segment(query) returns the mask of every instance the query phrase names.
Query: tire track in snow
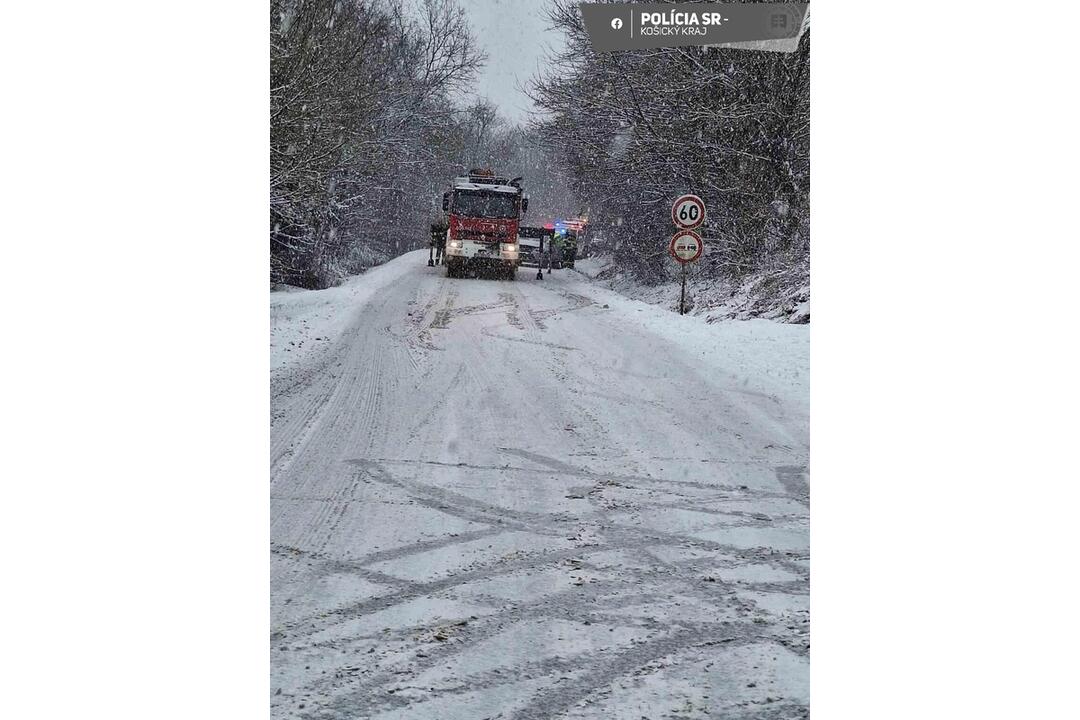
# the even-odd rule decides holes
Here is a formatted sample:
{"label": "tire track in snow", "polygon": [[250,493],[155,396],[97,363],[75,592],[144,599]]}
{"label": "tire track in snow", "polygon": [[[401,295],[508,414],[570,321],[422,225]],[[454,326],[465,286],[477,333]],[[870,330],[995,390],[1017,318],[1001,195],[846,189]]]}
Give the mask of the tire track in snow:
{"label": "tire track in snow", "polygon": [[[525,532],[543,536],[564,537],[575,522],[545,514],[511,510],[436,487],[390,475],[380,464],[369,461],[352,461],[381,482],[407,490],[418,503],[457,517],[498,527],[498,531],[477,535],[483,537],[507,531]],[[770,563],[803,575],[806,570],[782,557],[705,540],[696,537],[613,523],[603,528],[600,541],[592,547],[570,549],[564,552],[542,553],[524,563],[528,568],[540,560],[540,565],[554,557],[570,557],[615,549],[628,550],[643,550],[665,545],[676,547],[692,546],[716,551],[748,561]],[[436,583],[412,585],[400,593],[329,614],[333,616],[344,615],[346,619],[372,612],[440,590],[446,590],[475,580],[478,572],[483,578],[506,574],[507,567],[495,569],[489,565],[474,571],[453,575]],[[449,540],[437,541],[379,553],[387,559],[399,559],[431,549],[451,546],[469,541],[470,535],[464,534]],[[559,461],[530,453],[524,453],[569,472],[576,469]],[[381,561],[358,559],[354,563],[365,565]],[[317,622],[311,633],[324,629]],[[521,569],[521,563],[514,563],[513,570]]]}

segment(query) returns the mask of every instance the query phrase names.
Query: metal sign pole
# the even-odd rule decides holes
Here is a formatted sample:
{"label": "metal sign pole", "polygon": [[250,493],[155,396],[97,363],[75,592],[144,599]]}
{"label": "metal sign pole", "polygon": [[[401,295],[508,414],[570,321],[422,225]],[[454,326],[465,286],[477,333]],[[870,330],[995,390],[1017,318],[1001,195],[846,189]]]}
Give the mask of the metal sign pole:
{"label": "metal sign pole", "polygon": [[682,263],[682,278],[680,302],[680,315],[685,315],[685,297],[686,287],[687,267],[687,263]]}

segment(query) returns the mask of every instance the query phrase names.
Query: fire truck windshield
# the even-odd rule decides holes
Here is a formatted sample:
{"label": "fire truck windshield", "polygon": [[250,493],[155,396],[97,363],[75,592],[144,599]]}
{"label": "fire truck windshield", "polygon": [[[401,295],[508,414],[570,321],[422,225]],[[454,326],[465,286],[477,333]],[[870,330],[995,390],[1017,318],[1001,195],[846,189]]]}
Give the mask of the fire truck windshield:
{"label": "fire truck windshield", "polygon": [[469,190],[455,190],[452,213],[466,217],[493,218],[505,219],[517,217],[517,199],[515,195],[508,193],[499,193]]}

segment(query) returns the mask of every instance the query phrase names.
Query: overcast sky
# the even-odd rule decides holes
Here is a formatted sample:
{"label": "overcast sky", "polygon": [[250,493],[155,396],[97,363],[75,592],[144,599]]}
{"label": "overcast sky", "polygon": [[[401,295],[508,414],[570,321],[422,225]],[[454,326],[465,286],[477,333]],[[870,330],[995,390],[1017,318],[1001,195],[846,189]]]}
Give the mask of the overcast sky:
{"label": "overcast sky", "polygon": [[549,29],[549,22],[544,15],[548,0],[457,0],[467,13],[475,36],[488,56],[487,64],[479,73],[476,83],[476,94],[486,97],[498,106],[502,115],[515,123],[529,120],[534,108],[527,96],[517,88],[526,84],[541,68],[547,49],[563,41],[561,33]]}

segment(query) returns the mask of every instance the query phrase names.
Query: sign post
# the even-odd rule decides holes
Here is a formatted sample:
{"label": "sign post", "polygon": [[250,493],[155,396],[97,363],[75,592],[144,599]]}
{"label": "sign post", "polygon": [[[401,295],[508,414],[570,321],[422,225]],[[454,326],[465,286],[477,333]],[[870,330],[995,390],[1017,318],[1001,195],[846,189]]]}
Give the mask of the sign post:
{"label": "sign post", "polygon": [[703,252],[703,240],[693,229],[701,225],[705,218],[705,205],[699,196],[687,194],[678,198],[672,206],[671,215],[673,223],[679,229],[669,242],[669,253],[681,266],[681,289],[679,309],[680,315],[685,314],[686,279],[689,264],[698,260]]}
{"label": "sign post", "polygon": [[679,311],[681,316],[685,314],[685,302],[687,269],[687,264],[683,262],[681,269],[681,287]]}

